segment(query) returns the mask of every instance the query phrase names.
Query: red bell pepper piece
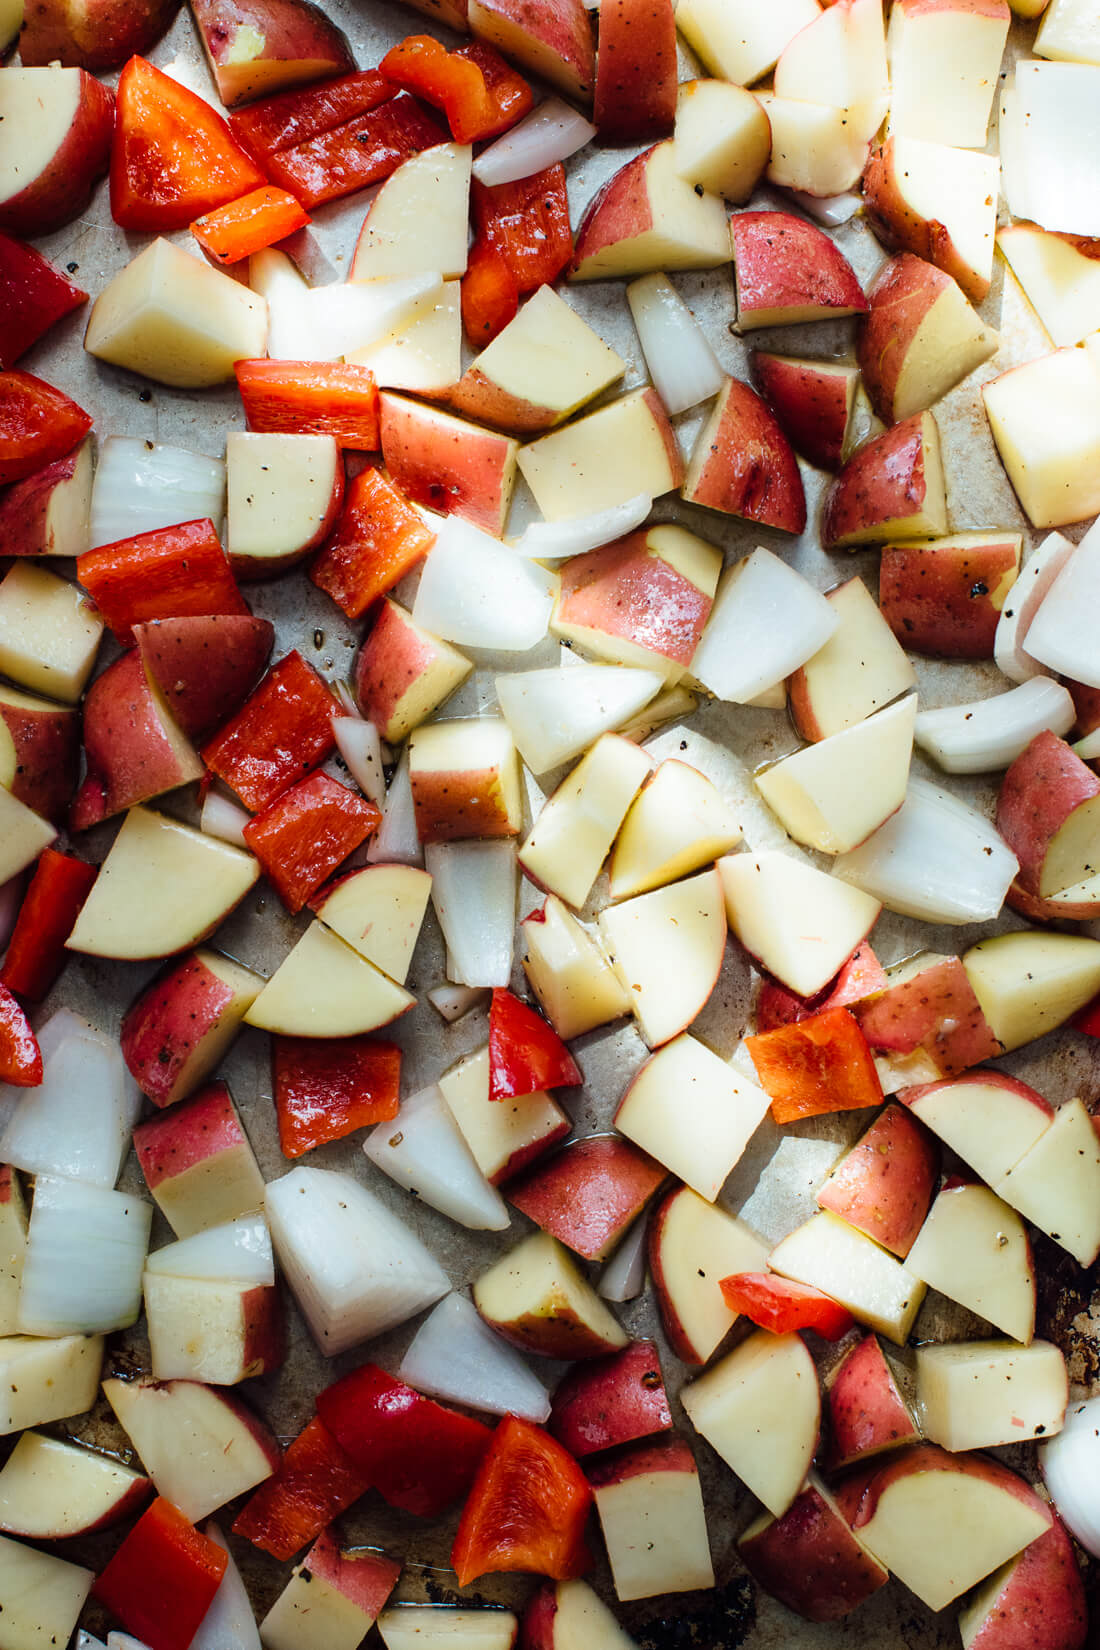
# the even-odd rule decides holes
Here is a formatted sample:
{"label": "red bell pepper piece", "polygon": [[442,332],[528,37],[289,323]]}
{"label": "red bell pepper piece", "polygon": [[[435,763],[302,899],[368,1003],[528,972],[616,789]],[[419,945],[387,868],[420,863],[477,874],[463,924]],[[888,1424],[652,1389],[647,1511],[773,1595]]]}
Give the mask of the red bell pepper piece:
{"label": "red bell pepper piece", "polygon": [[720,1287],[725,1301],[731,1309],[746,1316],[759,1326],[776,1335],[810,1328],[829,1341],[841,1339],[854,1325],[853,1315],[829,1296],[809,1286],[791,1281],[774,1274],[746,1272],[720,1279]]}
{"label": "red bell pepper piece", "polygon": [[290,788],[248,822],[241,833],[289,910],[296,913],[339,865],[376,830],[383,816],[377,807],[327,775],[316,772]]}
{"label": "red bell pepper piece", "polygon": [[364,1036],[336,1039],[297,1038],[277,1035],[273,1039],[273,1084],[281,1150],[287,1158],[296,1158],[319,1145],[344,1137],[360,1128],[398,1116],[402,1050],[396,1045]]}
{"label": "red bell pepper piece", "polygon": [[201,755],[208,768],[233,789],[248,809],[262,810],[327,757],[335,745],[330,721],[341,709],[327,686],[296,650],[291,652],[273,666],[235,716],[203,747]]}
{"label": "red bell pepper piece", "polygon": [[517,182],[488,187],[474,179],[471,200],[475,230],[497,248],[508,263],[522,295],[556,279],[574,255],[565,172],[560,163]]}
{"label": "red bell pepper piece", "polygon": [[287,1561],[368,1490],[369,1483],[318,1417],[314,1417],[287,1448],[276,1473],[263,1482],[248,1500],[232,1526],[234,1532],[280,1561]]}
{"label": "red bell pepper piece", "polygon": [[254,359],[236,362],[235,371],[250,431],[265,433],[331,434],[343,450],[379,451],[378,387],[369,369],[351,364]]}
{"label": "red bell pepper piece", "polygon": [[415,99],[403,93],[396,95],[393,84],[375,72],[346,77],[302,90],[288,91],[230,116],[231,131],[249,154],[262,165],[271,181],[289,190],[308,208],[385,179],[403,160],[448,138],[445,130]]}
{"label": "red bell pepper piece", "polygon": [[204,215],[191,223],[191,233],[206,253],[222,265],[232,264],[285,238],[312,221],[308,214],[292,194],[270,185],[265,185]]}
{"label": "red bell pepper piece", "polygon": [[5,986],[0,985],[0,1081],[19,1087],[36,1087],[43,1081],[43,1063],[40,1049],[23,1009]]}
{"label": "red bell pepper piece", "polygon": [[77,558],[77,577],[123,647],[133,644],[133,626],[148,620],[212,615],[249,614],[212,521],[204,519],[155,530],[88,551]]}
{"label": "red bell pepper piece", "polygon": [[533,1009],[523,1003],[507,989],[495,988],[492,996],[489,1027],[489,1046],[490,1100],[503,1100],[555,1087],[577,1086],[583,1083],[583,1075],[565,1044],[549,1024]]}
{"label": "red bell pepper piece", "polygon": [[39,378],[19,370],[0,372],[0,485],[20,480],[67,454],[91,428],[93,420],[80,406],[59,390]]}
{"label": "red bell pepper piece", "polygon": [[121,1621],[128,1632],[144,1641],[153,1650],[187,1650],[213,1599],[227,1566],[228,1556],[218,1544],[198,1531],[173,1504],[159,1496],[140,1518],[93,1585],[93,1594]]}
{"label": "red bell pepper piece", "polygon": [[0,974],[0,982],[12,993],[35,1002],[47,995],[68,959],[65,944],[98,873],[96,867],[49,847],[43,850],[19,911]]}
{"label": "red bell pepper piece", "polygon": [[508,66],[491,47],[465,48],[451,53],[433,36],[411,35],[387,52],[378,69],[391,82],[443,111],[455,142],[466,144],[492,138],[506,130],[533,107],[533,93],[522,77]]}
{"label": "red bell pepper piece", "polygon": [[1073,1028],[1091,1037],[1100,1037],[1100,995],[1094,999],[1072,1019],[1071,1024]]}
{"label": "red bell pepper piece", "polygon": [[131,57],[122,70],[117,88],[117,118],[110,166],[110,197],[112,217],[124,229],[160,234],[187,228],[195,218],[263,185],[267,179],[234,139],[227,124],[205,100],[139,56]]}
{"label": "red bell pepper piece", "polygon": [[271,155],[297,147],[326,132],[342,125],[394,98],[396,88],[377,70],[364,70],[306,86],[286,90],[233,111],[228,118],[234,138],[262,168]]}
{"label": "red bell pepper piece", "polygon": [[390,1505],[420,1516],[438,1516],[467,1492],[494,1438],[491,1428],[421,1395],[373,1364],[365,1364],[319,1394],[316,1407],[321,1420],[374,1487]]}
{"label": "red bell pepper piece", "polygon": [[32,245],[0,233],[0,368],[8,368],[60,319],[87,301],[88,295]]}
{"label": "red bell pepper piece", "polygon": [[561,1580],[577,1578],[593,1565],[584,1538],[584,1527],[592,1497],[591,1487],[573,1457],[542,1428],[510,1414],[499,1425],[464,1506],[450,1558],[461,1587],[490,1572],[527,1571]]}
{"label": "red bell pepper piece", "polygon": [[463,327],[471,343],[478,350],[485,348],[518,313],[519,288],[510,266],[501,251],[485,235],[479,235],[470,247],[466,270],[461,279],[460,290]]}
{"label": "red bell pepper piece", "polygon": [[772,1117],[780,1124],[827,1113],[871,1107],[881,1103],[883,1096],[870,1048],[853,1015],[845,1008],[833,1008],[798,1022],[744,1040],[763,1087],[770,1097]]}
{"label": "red bell pepper piece", "polygon": [[793,1023],[830,1008],[846,1007],[887,986],[887,976],[869,943],[863,942],[850,956],[832,981],[812,998],[801,997],[771,978],[764,978],[756,1003],[756,1025],[759,1032],[769,1031],[779,1026]]}
{"label": "red bell pepper piece", "polygon": [[308,574],[313,583],[328,594],[351,619],[359,617],[425,556],[436,538],[400,490],[375,468],[365,469],[348,484],[341,516],[333,534],[312,563]]}

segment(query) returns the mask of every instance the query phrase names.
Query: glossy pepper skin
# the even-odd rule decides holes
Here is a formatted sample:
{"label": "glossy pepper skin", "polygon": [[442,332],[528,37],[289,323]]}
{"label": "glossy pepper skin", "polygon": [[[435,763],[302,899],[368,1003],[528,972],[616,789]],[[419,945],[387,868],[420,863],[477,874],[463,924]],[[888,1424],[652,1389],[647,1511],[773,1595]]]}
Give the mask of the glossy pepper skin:
{"label": "glossy pepper skin", "polygon": [[840,1339],[855,1325],[850,1313],[827,1295],[809,1286],[766,1273],[739,1273],[720,1280],[723,1297],[731,1309],[748,1317],[759,1326],[775,1334],[811,1329],[830,1341]]}
{"label": "glossy pepper skin", "polygon": [[559,163],[527,178],[503,185],[485,186],[475,179],[470,193],[474,229],[501,253],[511,271],[521,295],[554,281],[573,257],[573,240],[564,167]]}
{"label": "glossy pepper skin", "polygon": [[77,558],[77,578],[94,602],[100,614],[124,647],[134,643],[133,626],[156,619],[249,613],[211,520],[204,519],[154,530],[90,550]]}
{"label": "glossy pepper skin", "polygon": [[479,43],[450,52],[432,36],[416,35],[408,37],[388,52],[379,65],[380,72],[396,86],[417,95],[445,113],[454,141],[466,145],[498,136],[529,111],[533,104],[532,88],[489,46]]}
{"label": "glossy pepper skin", "polygon": [[365,1036],[335,1039],[298,1038],[276,1035],[272,1041],[273,1086],[282,1155],[294,1159],[322,1144],[344,1137],[362,1127],[396,1118],[399,1107],[401,1051],[396,1045]]}
{"label": "glossy pepper skin", "polygon": [[261,433],[331,434],[340,448],[370,452],[379,450],[378,388],[373,375],[367,368],[351,364],[251,359],[236,362],[235,373],[250,431]]}
{"label": "glossy pepper skin", "polygon": [[492,997],[489,1028],[489,1099],[499,1101],[556,1087],[577,1086],[583,1082],[583,1075],[564,1042],[543,1017],[504,988],[495,988]]}
{"label": "glossy pepper skin", "polygon": [[340,705],[318,674],[304,661],[295,649],[275,663],[235,716],[202,748],[201,755],[208,768],[234,790],[246,807],[255,811],[265,808],[328,756],[335,744],[331,726],[332,717],[340,712]]}
{"label": "glossy pepper skin", "polygon": [[348,617],[358,618],[426,555],[436,538],[402,492],[376,468],[366,468],[348,484],[341,515],[334,532],[311,566],[309,576],[313,583],[331,597]]}
{"label": "glossy pepper skin", "polygon": [[371,1363],[356,1370],[318,1395],[317,1406],[319,1417],[376,1490],[393,1506],[426,1518],[440,1515],[467,1491],[494,1437],[487,1426],[422,1395]]}
{"label": "glossy pepper skin", "polygon": [[159,1496],[140,1518],[92,1587],[94,1595],[123,1623],[127,1631],[147,1644],[150,1650],[187,1650],[211,1603],[228,1564],[227,1553],[214,1542],[199,1532],[173,1504]]}
{"label": "glossy pepper skin", "polygon": [[17,369],[0,372],[0,485],[21,480],[67,454],[91,428],[93,420],[76,402],[40,378]]}
{"label": "glossy pepper skin", "polygon": [[368,1491],[370,1484],[318,1417],[314,1417],[287,1448],[277,1471],[260,1485],[244,1506],[233,1525],[233,1532],[280,1561],[287,1561],[321,1533],[331,1521]]}
{"label": "glossy pepper skin", "polygon": [[187,228],[195,218],[266,184],[263,173],[235,140],[226,122],[201,98],[139,56],[132,57],[123,68],[117,88],[117,118],[110,165],[110,198],[112,215],[121,228],[160,235]]}
{"label": "glossy pepper skin", "polygon": [[486,1574],[507,1571],[528,1571],[560,1580],[577,1578],[593,1565],[584,1537],[584,1529],[593,1491],[573,1457],[541,1427],[510,1414],[499,1424],[463,1509],[451,1557],[461,1587]]}
{"label": "glossy pepper skin", "polygon": [[10,991],[0,984],[0,1081],[19,1087],[33,1087],[41,1084],[43,1077],[43,1062],[39,1046],[24,1012]]}
{"label": "glossy pepper skin", "polygon": [[0,368],[9,368],[60,319],[86,302],[88,295],[32,245],[0,233]]}
{"label": "glossy pepper skin", "polygon": [[770,1095],[772,1117],[782,1125],[802,1118],[879,1105],[883,1097],[870,1048],[854,1016],[845,1008],[838,1006],[745,1040],[763,1088]]}
{"label": "glossy pepper skin", "polygon": [[278,242],[312,222],[309,215],[292,194],[271,185],[265,185],[201,216],[191,223],[191,233],[206,253],[221,265],[230,265]]}
{"label": "glossy pepper skin", "polygon": [[11,992],[33,1003],[47,995],[69,958],[64,946],[98,873],[96,867],[51,848],[44,849],[22,903],[0,973],[0,982]]}
{"label": "glossy pepper skin", "polygon": [[256,855],[287,908],[297,913],[333,871],[378,828],[382,817],[379,808],[324,773],[314,773],[285,792],[247,823],[242,833],[248,846]]}

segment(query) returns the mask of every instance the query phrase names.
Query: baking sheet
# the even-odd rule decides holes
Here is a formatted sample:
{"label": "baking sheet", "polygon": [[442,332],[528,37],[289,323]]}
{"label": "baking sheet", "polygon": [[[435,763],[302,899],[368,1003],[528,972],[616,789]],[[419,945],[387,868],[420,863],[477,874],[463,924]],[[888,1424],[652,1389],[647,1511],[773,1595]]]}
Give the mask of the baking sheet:
{"label": "baking sheet", "polygon": [[[807,1625],[758,1590],[736,1558],[735,1539],[756,1511],[753,1500],[705,1442],[695,1435],[673,1399],[676,1425],[693,1443],[701,1471],[718,1586],[712,1594],[675,1595],[623,1606],[616,1601],[604,1561],[591,1578],[644,1650],[804,1647],[808,1650],[926,1650],[958,1643],[954,1606],[937,1617],[894,1582],[840,1624]],[[226,432],[244,425],[235,387],[192,393],[165,388],[93,360],[81,348],[86,310],[65,320],[19,364],[62,388],[95,415],[97,435],[124,433],[222,455]],[[1035,543],[996,458],[978,393],[982,381],[1051,347],[1001,264],[982,315],[1002,332],[1002,352],[934,408],[944,441],[951,528],[1019,528]],[[813,1212],[813,1186],[868,1117],[832,1116],[780,1131],[766,1121],[731,1176],[720,1200],[771,1239]],[[527,1578],[489,1577],[458,1594],[446,1560],[456,1520],[429,1526],[369,1496],[341,1521],[351,1542],[383,1547],[407,1560],[395,1598],[517,1604],[531,1588]],[[289,1355],[280,1373],[238,1389],[288,1442],[309,1418],[317,1390],[368,1356],[394,1369],[419,1320],[331,1361],[319,1355],[288,1297]],[[876,589],[877,553],[824,555],[815,540],[820,497],[828,477],[802,464],[810,526],[800,540],[662,498],[655,519],[681,521],[737,557],[762,544],[782,555],[823,590],[858,572]],[[309,1164],[352,1170],[390,1201],[444,1264],[455,1288],[462,1289],[530,1228],[517,1212],[507,1234],[471,1234],[400,1191],[365,1160],[355,1137],[312,1153]],[[276,623],[276,656],[293,645],[330,681],[346,678],[361,632],[300,575],[248,587],[254,610]],[[1039,1237],[1040,1307],[1038,1329],[1064,1347],[1077,1395],[1100,1391],[1100,1314],[1092,1306],[1094,1280],[1056,1246]],[[574,1046],[586,1079],[583,1091],[565,1096],[578,1135],[606,1129],[629,1077],[649,1052],[632,1026],[619,1025],[581,1038]],[[112,223],[104,183],[82,219],[37,243],[94,296],[147,239],[124,234]],[[40,1024],[63,1002],[114,1033],[126,1007],[160,965],[118,965],[77,956],[35,1022]],[[287,1171],[276,1140],[266,1036],[246,1029],[223,1065],[266,1179]],[[424,1000],[390,1032],[405,1050],[404,1092],[411,1093],[486,1040],[486,1017],[478,1012],[447,1028]],[[1040,1088],[1054,1101],[1097,1094],[1098,1044],[1060,1032],[997,1063]],[[262,882],[215,937],[218,948],[270,974],[304,926]],[[752,768],[798,746],[785,713],[709,704],[689,724]],[[734,316],[731,270],[675,276],[725,369],[746,379],[749,349],[729,329]],[[346,31],[359,65],[371,66],[394,40],[429,27],[417,13],[377,1],[323,0],[323,10]],[[646,380],[638,343],[618,281],[566,288],[569,302],[629,363],[624,389]],[[752,973],[731,945],[718,987],[694,1030],[721,1054],[731,1053],[745,1027],[752,996]],[[369,194],[317,209],[307,246],[321,280],[343,278]],[[1011,914],[995,925],[941,931],[884,912],[873,937],[885,963],[924,948],[958,952],[980,935],[1020,924]],[[1006,686],[994,666],[917,661],[922,709],[963,701]],[[755,332],[750,344],[791,354],[849,356],[854,336],[851,321]],[[633,151],[596,148],[568,167],[573,223],[598,187]],[[291,1569],[230,1538],[260,1617],[281,1590]],[[178,58],[217,103],[187,9],[150,57],[164,67]],[[474,654],[478,669],[444,708],[448,717],[492,708],[494,669],[516,668],[517,658]],[[668,1349],[649,1293],[618,1312],[630,1334],[656,1336],[671,1394],[677,1392],[686,1372]],[[985,1327],[931,1292],[916,1325],[915,1338],[967,1337]],[[443,945],[430,910],[408,983],[421,994],[443,978]],[[834,233],[865,284],[885,256],[861,220]],[[127,1443],[105,1403],[91,1417],[54,1430],[125,1453]],[[145,1365],[141,1330],[112,1338],[109,1362],[135,1371]],[[100,1567],[119,1540],[113,1532],[65,1547],[72,1557]],[[951,779],[951,787],[990,813],[996,787],[981,779]],[[115,822],[85,836],[79,851],[100,861],[118,827]],[[182,792],[156,806],[196,823],[193,798]],[[1034,1477],[1034,1452],[1027,1446],[997,1453]],[[675,421],[686,451],[705,416],[697,411]],[[511,523],[518,531],[531,510],[521,481]],[[145,1192],[132,1153],[119,1184]],[[554,663],[556,644],[548,642],[521,663]],[[155,1213],[153,1247],[172,1239],[160,1212]],[[751,205],[788,205],[779,194],[762,188]],[[92,1606],[86,1624],[104,1633],[107,1623]],[[916,752],[913,771],[941,778]],[[535,1361],[550,1386],[560,1367]],[[238,1506],[234,1503],[218,1516],[227,1532]],[[1034,31],[1014,25],[1014,50]],[[681,79],[699,72],[684,53]],[[524,884],[520,915],[536,902]],[[397,594],[410,600],[416,575]]]}

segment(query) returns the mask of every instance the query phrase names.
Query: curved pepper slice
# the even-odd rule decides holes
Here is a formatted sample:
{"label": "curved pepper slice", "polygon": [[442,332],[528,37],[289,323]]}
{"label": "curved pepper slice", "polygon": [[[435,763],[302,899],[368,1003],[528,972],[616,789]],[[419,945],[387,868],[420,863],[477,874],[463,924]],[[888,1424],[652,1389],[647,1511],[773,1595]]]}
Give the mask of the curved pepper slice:
{"label": "curved pepper slice", "polygon": [[6,987],[0,985],[0,1081],[19,1087],[32,1087],[40,1085],[43,1079],[43,1063],[40,1048],[22,1009]]}
{"label": "curved pepper slice", "polygon": [[268,180],[235,140],[226,122],[200,97],[137,55],[122,70],[117,89],[117,119],[110,168],[110,198],[112,215],[121,228],[159,234],[188,228],[195,218],[264,185]]}
{"label": "curved pepper slice", "polygon": [[745,1272],[734,1274],[719,1281],[723,1297],[732,1310],[742,1313],[759,1326],[776,1335],[810,1328],[829,1341],[840,1339],[855,1325],[852,1315],[829,1296],[809,1286],[791,1281],[774,1274]]}
{"label": "curved pepper slice", "polygon": [[42,853],[18,914],[0,974],[0,983],[10,991],[35,1002],[47,995],[70,955],[64,947],[97,874],[97,867],[48,847]]}
{"label": "curved pepper slice", "polygon": [[497,988],[493,990],[489,1027],[489,1099],[499,1101],[556,1087],[579,1086],[583,1081],[582,1073],[565,1044],[549,1024],[533,1009],[524,1004],[507,989]]}
{"label": "curved pepper slice", "polygon": [[81,407],[62,392],[38,377],[19,370],[0,372],[0,485],[21,480],[67,454],[91,428],[93,420]]}
{"label": "curved pepper slice", "polygon": [[465,1504],[450,1558],[462,1587],[488,1573],[525,1570],[560,1580],[577,1578],[592,1566],[592,1558],[584,1539],[584,1526],[592,1499],[591,1487],[573,1457],[540,1427],[510,1414],[498,1427]]}
{"label": "curved pepper slice", "polygon": [[465,144],[492,138],[504,132],[533,106],[532,88],[488,45],[478,44],[450,52],[438,41],[427,35],[412,35],[390,50],[379,65],[380,72],[397,86],[419,96],[445,113],[454,141]]}
{"label": "curved pepper slice", "polygon": [[389,1504],[420,1516],[438,1516],[467,1491],[494,1437],[487,1426],[425,1397],[373,1364],[364,1365],[318,1395],[317,1409],[323,1423],[364,1476]]}

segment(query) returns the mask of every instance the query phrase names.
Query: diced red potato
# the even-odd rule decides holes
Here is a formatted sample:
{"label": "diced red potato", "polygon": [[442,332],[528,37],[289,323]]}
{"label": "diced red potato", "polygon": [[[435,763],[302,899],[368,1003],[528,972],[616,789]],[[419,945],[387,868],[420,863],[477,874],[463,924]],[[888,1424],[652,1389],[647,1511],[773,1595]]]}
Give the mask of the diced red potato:
{"label": "diced red potato", "polygon": [[805,528],[806,510],[804,491],[793,449],[769,406],[748,385],[731,377],[716,401],[707,424],[700,433],[681,490],[687,501],[730,515],[797,534]]}
{"label": "diced red potato", "polygon": [[0,784],[25,806],[55,823],[62,822],[73,799],[79,763],[79,718],[75,709],[0,685]]}
{"label": "diced red potato", "polygon": [[548,1429],[577,1458],[671,1429],[672,1420],[656,1346],[652,1341],[634,1341],[622,1351],[569,1370],[555,1391]]}
{"label": "diced red potato", "polygon": [[939,1170],[939,1152],[933,1139],[902,1106],[889,1103],[872,1125],[841,1160],[817,1193],[818,1205],[838,1215],[904,1260],[916,1237],[931,1204]]}
{"label": "diced red potato", "polygon": [[833,1621],[845,1616],[888,1582],[888,1572],[861,1544],[825,1486],[813,1476],[781,1518],[763,1511],[738,1540],[738,1551],[758,1584],[792,1611],[810,1621]]}
{"label": "diced red potato", "polygon": [[138,649],[125,653],[96,678],[86,697],[84,709],[84,741],[88,769],[72,806],[70,822],[73,831],[83,830],[133,806],[203,777],[203,766],[193,748],[173,720],[148,678]]}
{"label": "diced red potato", "polygon": [[1000,1054],[1001,1046],[987,1022],[960,959],[923,952],[888,971],[885,984],[851,1007],[872,1048],[908,1055],[921,1048],[947,1077]]}
{"label": "diced red potato", "polygon": [[755,1029],[763,1033],[831,1008],[848,1007],[887,985],[887,976],[868,941],[859,945],[824,991],[814,998],[803,998],[766,975],[762,980],[756,1004]]}
{"label": "diced red potato", "polygon": [[924,412],[893,426],[883,435],[865,444],[848,460],[826,495],[821,530],[823,547],[830,550],[902,539],[921,539],[945,534],[947,526],[946,500],[938,429],[932,414]]}
{"label": "diced red potato", "polygon": [[843,461],[859,378],[858,369],[839,363],[789,358],[757,350],[752,358],[752,371],[757,384],[796,451],[812,463],[826,470],[838,470]]}
{"label": "diced red potato", "polygon": [[997,350],[998,334],[983,323],[952,276],[910,253],[904,253],[884,265],[868,290],[868,311],[862,323],[858,350],[863,381],[876,413],[889,425],[927,409]]}
{"label": "diced red potato", "polygon": [[131,1074],[159,1108],[167,1108],[186,1097],[208,1076],[228,1048],[263,984],[262,978],[232,960],[209,950],[196,950],[175,963],[140,994],[123,1019],[120,1035],[123,1055]]}
{"label": "diced red potato", "polygon": [[184,1103],[138,1125],[134,1132],[135,1150],[148,1187],[176,1235],[181,1239],[263,1207],[264,1181],[225,1084],[216,1081]]}
{"label": "diced red potato", "polygon": [[853,269],[830,237],[821,228],[788,212],[735,212],[730,221],[735,272],[739,330],[864,314],[868,305]]}
{"label": "diced red potato", "polygon": [[961,659],[992,658],[999,621],[1019,573],[1021,536],[1017,533],[993,534],[970,533],[920,544],[889,544],[882,550],[879,593],[881,613],[906,650]]}
{"label": "diced red potato", "polygon": [[1046,899],[1075,889],[1100,875],[1100,779],[1063,740],[1050,732],[1039,733],[1005,773],[997,803],[996,826],[1020,861],[1019,883],[1024,892]]}
{"label": "diced red potato", "polygon": [[599,1135],[575,1141],[507,1186],[507,1200],[541,1227],[587,1260],[604,1260],[666,1179],[665,1169],[617,1135]]}
{"label": "diced red potato", "polygon": [[918,1440],[920,1435],[875,1334],[868,1334],[845,1354],[826,1382],[825,1404],[830,1433],[829,1467],[837,1469]]}

